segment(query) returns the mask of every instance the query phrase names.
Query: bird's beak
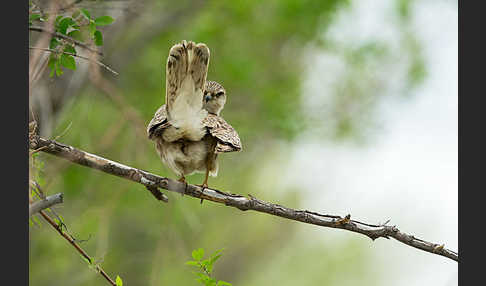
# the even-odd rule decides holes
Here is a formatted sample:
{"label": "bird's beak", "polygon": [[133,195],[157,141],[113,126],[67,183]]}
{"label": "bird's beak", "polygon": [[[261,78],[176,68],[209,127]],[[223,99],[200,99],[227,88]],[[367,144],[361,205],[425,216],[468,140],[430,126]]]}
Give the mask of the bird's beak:
{"label": "bird's beak", "polygon": [[207,101],[211,100],[211,95],[207,94],[204,98],[205,102],[209,102]]}

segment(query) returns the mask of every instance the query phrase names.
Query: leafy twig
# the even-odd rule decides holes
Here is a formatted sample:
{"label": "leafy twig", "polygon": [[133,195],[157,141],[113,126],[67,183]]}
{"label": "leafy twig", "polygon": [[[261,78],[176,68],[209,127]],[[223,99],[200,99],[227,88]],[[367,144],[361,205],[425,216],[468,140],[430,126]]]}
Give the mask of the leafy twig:
{"label": "leafy twig", "polygon": [[[62,227],[52,220],[44,211],[39,212],[42,216],[53,228],[57,230],[60,235],[64,238],[80,253],[83,258],[87,260],[87,261],[91,266],[93,263],[93,259],[77,244],[71,236],[64,231],[63,231]],[[99,265],[95,264],[95,270],[99,273],[112,285],[117,286],[117,283],[110,278],[106,273]]]}
{"label": "leafy twig", "polygon": [[203,259],[204,251],[203,247],[198,249],[192,252],[192,257],[194,260],[185,262],[187,266],[188,265],[195,266],[199,268],[201,272],[194,272],[199,277],[196,280],[207,286],[231,286],[232,284],[221,280],[217,281],[213,278],[211,276],[212,271],[214,262],[221,257],[220,251],[221,253],[222,249],[218,250],[214,253],[207,259]]}
{"label": "leafy twig", "polygon": [[51,34],[53,36],[64,39],[76,45],[84,48],[92,52],[96,53],[100,55],[104,54],[100,51],[96,50],[84,43],[74,39],[70,37],[54,31],[45,29],[45,28],[37,26],[31,26],[30,25],[29,30]]}
{"label": "leafy twig", "polygon": [[29,49],[36,49],[48,52],[55,53],[61,53],[90,61],[91,62],[93,62],[106,69],[112,73],[116,75],[120,75],[118,73],[105,64],[97,60],[94,60],[90,58],[72,53],[67,52],[63,51],[58,51],[47,48],[35,47],[29,47]]}

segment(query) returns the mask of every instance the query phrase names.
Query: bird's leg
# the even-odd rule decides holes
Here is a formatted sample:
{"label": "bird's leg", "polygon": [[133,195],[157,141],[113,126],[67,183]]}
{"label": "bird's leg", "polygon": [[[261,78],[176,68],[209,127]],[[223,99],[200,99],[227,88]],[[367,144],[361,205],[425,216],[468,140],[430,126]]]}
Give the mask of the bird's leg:
{"label": "bird's leg", "polygon": [[339,225],[343,225],[349,223],[350,221],[350,219],[351,215],[349,214],[347,215],[343,218],[338,219],[335,223]]}
{"label": "bird's leg", "polygon": [[205,177],[205,179],[202,185],[199,185],[204,189],[208,187],[207,181],[208,183],[209,169],[208,167],[206,170]]}
{"label": "bird's leg", "polygon": [[181,178],[178,179],[179,182],[181,182],[185,184],[185,188],[184,193],[180,194],[183,196],[187,191],[187,185],[188,185],[185,179],[184,175],[182,175]]}
{"label": "bird's leg", "polygon": [[185,177],[182,175],[181,178],[178,179],[179,182],[186,183]]}
{"label": "bird's leg", "polygon": [[[204,184],[198,185],[196,185],[202,187],[202,191],[204,191],[204,189],[208,187],[207,181],[208,183],[209,169],[209,163],[208,161],[206,168],[205,179],[203,183]],[[203,199],[202,197],[200,202],[202,205]]]}

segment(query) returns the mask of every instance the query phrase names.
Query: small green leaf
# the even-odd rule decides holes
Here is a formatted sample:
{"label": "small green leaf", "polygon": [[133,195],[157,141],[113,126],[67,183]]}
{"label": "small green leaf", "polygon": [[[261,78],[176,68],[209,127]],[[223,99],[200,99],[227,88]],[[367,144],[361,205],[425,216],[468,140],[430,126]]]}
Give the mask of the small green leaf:
{"label": "small green leaf", "polygon": [[212,273],[213,267],[213,265],[209,264],[206,266],[206,269],[208,273]]}
{"label": "small green leaf", "polygon": [[195,259],[197,261],[201,260],[204,255],[204,250],[203,248],[199,248],[199,249],[193,251],[192,254],[193,259]]}
{"label": "small green leaf", "polygon": [[85,257],[82,255],[80,255],[83,260],[89,265],[93,264],[90,262],[90,260],[89,260]]}
{"label": "small green leaf", "polygon": [[194,261],[188,261],[185,263],[186,265],[199,266],[198,262]]}
{"label": "small green leaf", "polygon": [[217,284],[217,286],[232,286],[232,285],[231,283],[220,280],[219,280]]}
{"label": "small green leaf", "polygon": [[96,26],[92,20],[88,26],[89,32],[92,37],[95,34],[96,30]]}
{"label": "small green leaf", "polygon": [[59,78],[64,72],[62,70],[62,69],[60,65],[58,60],[55,65],[56,69],[56,74]]}
{"label": "small green leaf", "polygon": [[103,44],[103,38],[102,34],[99,30],[95,30],[97,31],[94,34],[95,44],[98,46],[102,46]]}
{"label": "small green leaf", "polygon": [[67,29],[71,26],[75,24],[74,20],[70,17],[65,17],[59,22],[58,29],[59,32],[66,35],[67,33]]}
{"label": "small green leaf", "polygon": [[49,47],[50,49],[54,49],[60,44],[58,40],[56,38],[52,38],[50,42]]}
{"label": "small green leaf", "polygon": [[221,254],[217,254],[219,255],[214,256],[209,259],[211,265],[218,259],[221,257]]}
{"label": "small green leaf", "polygon": [[114,22],[114,19],[112,17],[108,16],[102,16],[95,19],[95,24],[98,26],[103,26],[108,25]]}
{"label": "small green leaf", "polygon": [[123,282],[121,278],[120,276],[119,278],[118,274],[115,281],[117,286],[123,286]]}
{"label": "small green leaf", "polygon": [[80,10],[83,15],[88,19],[89,19],[91,18],[90,13],[89,11],[83,8]]}
{"label": "small green leaf", "polygon": [[194,273],[197,275],[206,282],[209,282],[211,279],[209,276],[203,273],[196,272],[198,273]]}
{"label": "small green leaf", "polygon": [[66,45],[64,49],[64,52],[73,53],[71,54],[76,54],[76,50],[75,50],[74,46],[68,45]]}
{"label": "small green leaf", "polygon": [[72,70],[74,70],[76,69],[76,65],[74,57],[70,55],[64,54],[62,54],[60,58],[61,65]]}
{"label": "small green leaf", "polygon": [[82,37],[82,35],[80,31],[78,30],[73,30],[68,33],[68,36],[74,39],[81,41],[83,40]]}
{"label": "small green leaf", "polygon": [[58,25],[60,20],[64,17],[62,15],[58,15],[60,16],[57,16],[55,20],[55,24]]}
{"label": "small green leaf", "polygon": [[33,21],[41,18],[41,15],[39,14],[31,14],[29,17],[29,21]]}
{"label": "small green leaf", "polygon": [[49,58],[48,64],[48,68],[49,66],[52,70],[55,66],[55,62],[58,60],[56,58],[52,53]]}

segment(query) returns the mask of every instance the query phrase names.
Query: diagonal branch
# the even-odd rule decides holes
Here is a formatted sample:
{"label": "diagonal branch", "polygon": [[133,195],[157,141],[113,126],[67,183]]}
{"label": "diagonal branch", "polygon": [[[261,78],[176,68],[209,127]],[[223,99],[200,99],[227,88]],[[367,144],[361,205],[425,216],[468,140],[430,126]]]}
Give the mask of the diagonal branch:
{"label": "diagonal branch", "polygon": [[[63,230],[61,225],[56,224],[44,211],[39,212],[42,216],[51,226],[57,230],[59,234],[67,240],[81,255],[83,257],[91,264],[93,264],[93,260],[75,241],[71,236],[64,231]],[[95,268],[97,272],[101,274],[110,284],[115,286],[117,285],[100,266],[95,264]]]}
{"label": "diagonal branch", "polygon": [[100,55],[103,55],[101,51],[96,50],[84,43],[74,39],[70,37],[54,31],[46,29],[42,27],[36,26],[30,26],[29,29],[31,31],[46,33],[56,37],[64,39],[74,44],[84,48],[92,52],[94,52]]}
{"label": "diagonal branch", "polygon": [[310,224],[347,230],[365,235],[374,240],[380,237],[387,238],[391,237],[407,245],[458,261],[458,253],[448,249],[441,245],[423,240],[401,231],[395,226],[389,226],[385,224],[377,225],[369,224],[350,219],[350,214],[345,217],[321,214],[305,210],[297,210],[260,200],[250,195],[247,197],[239,195],[197,186],[158,176],[148,172],[121,164],[58,142],[37,136],[33,136],[30,141],[30,149],[37,149],[47,146],[41,151],[61,157],[75,163],[92,168],[139,183],[147,187],[156,197],[163,195],[158,188],[178,193],[227,205],[244,211],[252,210]]}
{"label": "diagonal branch", "polygon": [[88,61],[93,62],[103,67],[109,71],[116,75],[120,75],[118,73],[105,64],[97,60],[93,60],[87,57],[63,51],[61,52],[47,48],[37,47],[29,47],[29,49],[34,49],[41,50],[46,52],[57,53],[61,53],[83,59]]}

